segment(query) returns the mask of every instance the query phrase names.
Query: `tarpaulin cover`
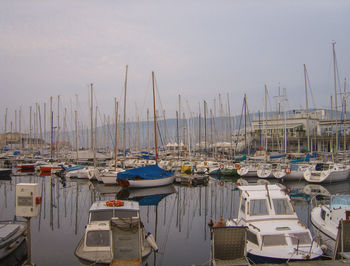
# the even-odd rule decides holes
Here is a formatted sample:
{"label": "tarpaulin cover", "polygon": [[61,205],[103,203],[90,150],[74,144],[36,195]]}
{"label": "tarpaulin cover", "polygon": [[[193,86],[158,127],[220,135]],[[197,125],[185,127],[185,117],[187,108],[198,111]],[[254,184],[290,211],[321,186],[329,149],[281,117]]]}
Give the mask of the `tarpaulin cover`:
{"label": "tarpaulin cover", "polygon": [[167,177],[175,175],[174,174],[174,173],[166,171],[167,170],[162,169],[156,165],[151,165],[147,166],[130,169],[123,172],[119,172],[117,175],[117,180],[132,180],[138,178],[151,180],[154,179],[158,179]]}

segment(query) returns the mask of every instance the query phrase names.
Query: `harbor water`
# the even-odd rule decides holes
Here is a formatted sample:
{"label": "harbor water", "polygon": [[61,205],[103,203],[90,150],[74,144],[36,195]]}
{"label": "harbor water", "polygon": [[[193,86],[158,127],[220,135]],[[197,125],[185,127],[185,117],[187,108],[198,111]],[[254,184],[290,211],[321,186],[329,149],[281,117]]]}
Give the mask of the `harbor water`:
{"label": "harbor water", "polygon": [[[74,254],[75,249],[83,236],[88,217],[88,211],[93,202],[97,200],[109,200],[117,198],[129,198],[140,202],[141,218],[146,230],[153,234],[159,248],[159,252],[148,257],[144,264],[153,265],[209,265],[210,255],[210,234],[208,223],[210,219],[218,220],[222,215],[224,219],[236,217],[238,210],[239,192],[234,184],[236,180],[230,179],[223,181],[211,178],[207,186],[190,187],[174,185],[164,187],[122,191],[117,186],[106,186],[86,180],[67,180],[64,184],[59,177],[51,176],[25,175],[27,176],[13,176],[11,180],[0,180],[0,220],[12,220],[15,215],[15,186],[19,183],[38,183],[42,200],[39,216],[31,219],[32,252],[32,261],[38,265],[80,265],[78,258]],[[315,193],[330,194],[344,194],[350,192],[350,181],[321,185],[313,185],[312,187],[304,181],[296,181],[283,184],[290,189],[293,202],[300,220],[310,228],[309,215],[312,207],[310,203]],[[256,178],[248,178],[249,183],[257,182]]]}

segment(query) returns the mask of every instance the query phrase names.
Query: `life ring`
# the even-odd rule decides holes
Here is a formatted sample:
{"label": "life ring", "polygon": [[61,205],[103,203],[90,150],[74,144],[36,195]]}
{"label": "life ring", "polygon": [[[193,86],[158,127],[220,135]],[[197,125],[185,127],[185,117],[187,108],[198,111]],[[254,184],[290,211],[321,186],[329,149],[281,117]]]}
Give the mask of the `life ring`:
{"label": "life ring", "polygon": [[219,184],[220,186],[224,186],[224,182],[222,181],[220,181]]}
{"label": "life ring", "polygon": [[206,167],[208,163],[206,162],[204,162],[204,164]]}
{"label": "life ring", "polygon": [[235,168],[238,170],[242,168],[241,167],[240,164],[236,163],[238,164],[235,164]]}
{"label": "life ring", "polygon": [[224,169],[224,164],[220,164],[220,169]]}
{"label": "life ring", "polygon": [[117,207],[124,206],[124,202],[120,200],[108,200],[110,201],[106,201],[106,206],[111,207]]}
{"label": "life ring", "polygon": [[285,169],[285,173],[288,174],[292,173],[291,172],[291,168],[290,167],[286,167]]}

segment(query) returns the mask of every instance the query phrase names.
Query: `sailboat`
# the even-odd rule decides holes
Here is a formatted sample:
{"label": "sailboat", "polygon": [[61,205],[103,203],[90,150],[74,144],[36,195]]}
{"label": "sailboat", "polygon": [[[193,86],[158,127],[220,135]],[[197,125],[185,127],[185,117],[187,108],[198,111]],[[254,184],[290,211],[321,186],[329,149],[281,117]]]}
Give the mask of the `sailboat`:
{"label": "sailboat", "polygon": [[153,96],[154,118],[154,126],[155,148],[155,157],[156,165],[149,165],[137,168],[127,170],[123,172],[119,172],[117,175],[117,180],[121,187],[130,187],[141,188],[150,187],[163,186],[168,185],[173,183],[175,178],[174,173],[165,170],[160,168],[157,164],[158,159],[157,142],[157,126],[155,104],[154,74],[152,71]]}

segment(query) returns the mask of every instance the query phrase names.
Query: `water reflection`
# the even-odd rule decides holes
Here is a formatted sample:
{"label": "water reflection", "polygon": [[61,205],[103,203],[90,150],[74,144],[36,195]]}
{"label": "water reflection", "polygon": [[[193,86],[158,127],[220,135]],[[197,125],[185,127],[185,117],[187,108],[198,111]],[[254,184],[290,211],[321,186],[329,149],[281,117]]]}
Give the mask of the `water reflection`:
{"label": "water reflection", "polygon": [[[65,187],[59,178],[51,176],[43,176],[30,175],[26,176],[15,176],[10,180],[0,180],[0,220],[13,219],[15,212],[15,186],[19,183],[38,183],[42,200],[39,217],[32,219],[32,261],[39,265],[79,265],[79,261],[74,255],[74,251],[83,234],[88,217],[88,211],[93,202],[97,200],[109,200],[119,198],[129,198],[139,201],[140,205],[141,218],[147,229],[155,236],[160,251],[157,255],[149,257],[147,261],[148,265],[175,265],[204,264],[209,261],[210,251],[210,235],[207,224],[210,219],[217,220],[222,216],[226,218],[237,216],[238,210],[239,192],[232,181],[224,181],[210,180],[208,186],[195,187],[171,186],[160,188],[122,191],[119,187],[93,183],[86,180],[66,180]],[[289,182],[283,184],[293,192],[312,194],[323,189],[332,194],[349,192],[350,182],[329,184],[316,188],[304,182]],[[304,197],[294,197],[293,201],[300,219],[304,224],[309,225],[309,213],[312,207]],[[249,183],[256,182],[257,179],[248,178]]]}

